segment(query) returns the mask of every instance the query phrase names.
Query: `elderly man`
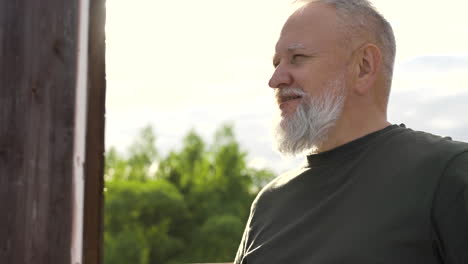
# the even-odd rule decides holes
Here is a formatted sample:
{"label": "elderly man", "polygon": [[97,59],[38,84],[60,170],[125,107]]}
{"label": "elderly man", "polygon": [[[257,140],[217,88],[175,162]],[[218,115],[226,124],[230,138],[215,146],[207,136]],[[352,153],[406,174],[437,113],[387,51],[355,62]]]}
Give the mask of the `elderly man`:
{"label": "elderly man", "polygon": [[286,263],[337,264],[350,263],[363,264],[468,263],[468,144],[409,129],[402,125],[392,125],[387,121],[386,110],[390,91],[395,53],[395,42],[391,25],[365,0],[311,0],[289,17],[282,30],[273,60],[275,70],[269,84],[274,89],[281,114],[277,127],[277,147],[280,152],[291,155],[307,152],[307,163],[296,170],[281,175],[264,187],[252,204],[250,215],[235,260],[237,264]]}

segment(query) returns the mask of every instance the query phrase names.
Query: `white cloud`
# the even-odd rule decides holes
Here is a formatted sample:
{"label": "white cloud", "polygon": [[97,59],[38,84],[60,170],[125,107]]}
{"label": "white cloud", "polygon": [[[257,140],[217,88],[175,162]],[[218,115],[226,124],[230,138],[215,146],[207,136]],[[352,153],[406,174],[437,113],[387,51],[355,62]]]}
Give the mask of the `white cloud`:
{"label": "white cloud", "polygon": [[444,136],[450,136],[457,140],[468,141],[468,116],[466,111],[468,104],[468,91],[455,95],[432,97],[431,100],[417,100],[422,91],[414,90],[411,91],[397,92],[392,95],[389,107],[389,119],[395,123],[404,123],[410,128]]}
{"label": "white cloud", "polygon": [[449,119],[443,118],[436,118],[438,117],[431,119],[430,123],[434,128],[444,130],[457,128],[461,126],[460,122],[452,119],[453,120]]}
{"label": "white cloud", "polygon": [[407,91],[414,91],[411,98],[413,102],[418,102],[423,101],[427,102],[445,96],[456,96],[468,92],[468,56],[423,56],[416,57],[404,63],[399,64],[395,66],[394,79],[392,89],[394,94]]}
{"label": "white cloud", "polygon": [[255,169],[262,169],[267,168],[268,160],[262,157],[257,157],[252,159],[248,162],[248,166]]}
{"label": "white cloud", "polygon": [[438,55],[440,56],[432,55],[428,56],[419,56],[411,59],[399,65],[399,70],[406,72],[408,71],[413,72],[435,72],[458,71],[468,71],[468,56],[456,56]]}

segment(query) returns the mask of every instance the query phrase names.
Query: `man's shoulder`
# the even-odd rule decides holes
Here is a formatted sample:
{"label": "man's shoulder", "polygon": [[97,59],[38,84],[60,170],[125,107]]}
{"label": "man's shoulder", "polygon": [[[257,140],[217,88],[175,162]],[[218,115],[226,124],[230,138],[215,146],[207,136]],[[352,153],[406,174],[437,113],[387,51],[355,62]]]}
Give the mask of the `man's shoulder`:
{"label": "man's shoulder", "polygon": [[262,190],[263,191],[273,191],[277,189],[281,188],[286,185],[286,184],[300,175],[304,173],[308,170],[308,167],[304,164],[283,173],[268,183]]}
{"label": "man's shoulder", "polygon": [[308,171],[310,169],[306,165],[305,163],[295,168],[285,172],[276,177],[264,186],[258,193],[253,203],[254,208],[260,200],[268,200],[270,196],[274,196],[277,192],[288,185],[288,183],[297,177]]}
{"label": "man's shoulder", "polygon": [[393,137],[389,139],[388,144],[389,146],[403,148],[407,149],[408,151],[417,152],[428,155],[456,155],[467,150],[468,150],[468,143],[460,141],[454,140],[448,136],[442,136],[423,131],[419,131],[404,127],[404,125],[399,128],[401,133],[398,133]]}

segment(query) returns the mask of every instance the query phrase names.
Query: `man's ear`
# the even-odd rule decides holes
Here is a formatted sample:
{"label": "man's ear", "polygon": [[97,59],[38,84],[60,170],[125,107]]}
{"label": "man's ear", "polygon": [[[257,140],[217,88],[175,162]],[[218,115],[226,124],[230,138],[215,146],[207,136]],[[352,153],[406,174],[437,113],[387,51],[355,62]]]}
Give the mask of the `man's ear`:
{"label": "man's ear", "polygon": [[382,55],[380,49],[376,45],[372,44],[366,44],[359,49],[356,54],[355,61],[355,87],[356,91],[359,95],[363,95],[368,93],[373,84],[377,81],[382,62]]}

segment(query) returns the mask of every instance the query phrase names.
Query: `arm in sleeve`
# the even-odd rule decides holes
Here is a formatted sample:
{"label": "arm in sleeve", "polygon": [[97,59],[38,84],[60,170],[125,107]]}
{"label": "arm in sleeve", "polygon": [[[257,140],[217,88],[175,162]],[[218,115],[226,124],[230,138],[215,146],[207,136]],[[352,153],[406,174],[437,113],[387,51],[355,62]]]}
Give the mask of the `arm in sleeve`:
{"label": "arm in sleeve", "polygon": [[252,203],[251,206],[250,210],[250,214],[247,222],[245,228],[235,259],[233,264],[246,264],[246,261],[244,260],[250,241],[252,235],[252,231],[251,227],[253,222],[254,222],[255,214],[256,209],[259,198],[261,196],[261,192],[260,192]]}
{"label": "arm in sleeve", "polygon": [[437,242],[439,254],[444,264],[463,264],[468,263],[468,151],[460,153],[450,160],[439,182],[438,188],[436,192],[433,207],[433,227],[437,235]]}
{"label": "arm in sleeve", "polygon": [[243,234],[240,244],[235,257],[234,264],[242,264],[242,262],[245,252],[245,250],[247,242],[249,230],[249,228],[250,216],[248,221]]}

